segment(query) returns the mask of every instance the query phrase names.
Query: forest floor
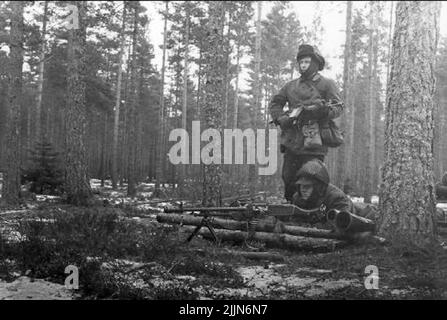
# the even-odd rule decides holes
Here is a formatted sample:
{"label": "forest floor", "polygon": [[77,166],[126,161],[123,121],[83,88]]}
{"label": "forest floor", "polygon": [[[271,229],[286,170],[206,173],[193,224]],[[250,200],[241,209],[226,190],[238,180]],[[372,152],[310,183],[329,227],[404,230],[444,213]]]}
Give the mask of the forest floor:
{"label": "forest floor", "polygon": [[[447,299],[447,252],[441,245],[431,250],[392,246],[352,245],[343,249],[326,253],[309,253],[269,248],[262,249],[280,259],[273,260],[252,260],[239,256],[236,252],[249,251],[247,246],[229,243],[217,244],[196,236],[190,243],[184,243],[188,234],[182,227],[159,224],[155,217],[168,203],[151,198],[153,185],[141,184],[138,198],[134,200],[124,197],[124,188],[113,192],[108,184],[101,188],[94,179],[92,183],[99,204],[107,199],[108,205],[82,209],[65,205],[59,202],[57,197],[41,196],[28,201],[19,208],[0,208],[0,299],[228,299]],[[64,285],[67,275],[64,268],[71,264],[79,268],[79,289],[67,289]],[[378,267],[378,289],[365,289],[366,266]]]}

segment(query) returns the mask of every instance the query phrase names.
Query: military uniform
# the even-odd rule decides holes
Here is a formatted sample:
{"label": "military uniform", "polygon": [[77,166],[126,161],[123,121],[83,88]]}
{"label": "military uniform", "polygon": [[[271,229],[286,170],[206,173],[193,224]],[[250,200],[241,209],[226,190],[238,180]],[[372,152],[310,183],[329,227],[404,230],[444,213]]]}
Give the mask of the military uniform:
{"label": "military uniform", "polygon": [[304,164],[297,174],[296,173],[297,180],[296,184],[300,184],[303,178],[311,179],[315,181],[313,195],[307,200],[303,199],[298,188],[294,194],[292,203],[303,209],[312,209],[324,206],[326,213],[328,210],[335,209],[341,211],[345,211],[364,217],[374,220],[378,219],[378,211],[375,206],[368,204],[354,204],[351,200],[341,189],[330,183],[328,172],[323,162],[315,159]]}
{"label": "military uniform", "polygon": [[[270,102],[270,113],[274,123],[281,125],[281,152],[284,153],[284,159],[282,172],[282,176],[285,186],[285,198],[290,201],[295,190],[294,184],[296,172],[308,161],[315,158],[323,161],[329,149],[324,144],[310,147],[305,145],[304,141],[303,126],[308,125],[318,124],[320,128],[328,123],[329,120],[339,117],[343,110],[343,105],[336,85],[334,81],[323,76],[316,72],[307,78],[303,76],[289,82],[274,96]],[[316,107],[312,110],[307,110],[303,109],[295,121],[286,121],[281,124],[278,120],[284,113],[283,109],[287,102],[290,110],[302,106],[315,105]],[[322,70],[324,66],[324,60],[320,55],[316,53],[314,48],[307,45],[301,46],[297,56],[297,60],[304,56],[318,57],[318,69]],[[327,104],[330,100],[331,104]]]}
{"label": "military uniform", "polygon": [[354,204],[342,190],[335,186],[329,183],[329,176],[327,170],[322,162],[318,160],[311,160],[302,166],[296,175],[297,179],[297,184],[300,182],[300,178],[307,177],[319,181],[320,185],[316,187],[315,191],[316,195],[313,200],[304,200],[298,189],[293,196],[293,204],[305,209],[311,209],[325,205],[326,210],[335,209],[342,211],[347,211],[353,213],[355,212]]}

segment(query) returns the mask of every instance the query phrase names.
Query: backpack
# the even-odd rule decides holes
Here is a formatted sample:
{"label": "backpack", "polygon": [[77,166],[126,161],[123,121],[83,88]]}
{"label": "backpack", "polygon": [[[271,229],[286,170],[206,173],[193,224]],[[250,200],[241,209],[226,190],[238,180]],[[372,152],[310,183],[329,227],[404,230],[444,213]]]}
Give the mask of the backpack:
{"label": "backpack", "polygon": [[320,126],[320,132],[322,143],[322,144],[332,148],[334,148],[338,147],[343,144],[344,140],[344,134],[332,119],[328,119],[330,120],[325,121],[324,120]]}
{"label": "backpack", "polygon": [[[328,147],[334,148],[338,147],[343,144],[344,140],[344,134],[337,125],[331,118],[326,120],[320,121],[320,132],[321,140],[322,144]],[[329,106],[333,106],[339,104],[339,102],[333,104],[329,104]],[[319,90],[311,82],[310,84],[317,90]]]}

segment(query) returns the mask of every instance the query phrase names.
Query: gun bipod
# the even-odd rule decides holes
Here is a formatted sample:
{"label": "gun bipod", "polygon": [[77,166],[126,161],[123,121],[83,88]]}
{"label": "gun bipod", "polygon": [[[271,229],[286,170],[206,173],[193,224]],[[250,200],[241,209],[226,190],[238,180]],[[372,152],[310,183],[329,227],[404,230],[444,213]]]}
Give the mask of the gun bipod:
{"label": "gun bipod", "polygon": [[221,243],[220,242],[214,229],[211,223],[211,221],[212,217],[206,216],[204,216],[201,221],[200,225],[198,225],[188,237],[186,241],[186,242],[190,242],[199,232],[202,227],[207,227],[211,234],[216,244],[218,245]]}

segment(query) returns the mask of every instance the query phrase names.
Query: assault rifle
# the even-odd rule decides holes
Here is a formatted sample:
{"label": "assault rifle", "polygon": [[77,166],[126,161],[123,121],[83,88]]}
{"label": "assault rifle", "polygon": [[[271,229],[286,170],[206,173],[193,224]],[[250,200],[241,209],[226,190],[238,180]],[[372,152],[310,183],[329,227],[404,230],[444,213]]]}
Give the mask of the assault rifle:
{"label": "assault rifle", "polygon": [[[300,114],[305,110],[311,110],[317,106],[313,104],[309,105],[306,105],[299,103],[287,111],[284,112],[284,115],[288,115],[291,121],[292,120],[293,121],[293,125],[295,125]],[[343,103],[335,100],[328,100],[330,101],[326,101],[322,102],[328,107],[331,107],[343,105]],[[273,120],[269,122],[271,123],[275,123]]]}
{"label": "assault rifle", "polygon": [[205,226],[209,229],[215,241],[218,242],[218,240],[211,223],[213,217],[227,217],[241,221],[247,221],[247,225],[253,230],[259,220],[272,216],[279,220],[287,219],[288,220],[295,220],[312,223],[320,221],[326,218],[325,213],[325,207],[323,206],[309,210],[301,208],[292,204],[279,204],[257,203],[249,203],[244,206],[234,207],[184,207],[181,205],[177,208],[164,208],[164,213],[182,213],[189,212],[193,215],[203,217],[201,224],[197,226],[191,235],[187,239],[187,243],[196,235],[197,235],[201,228]]}

